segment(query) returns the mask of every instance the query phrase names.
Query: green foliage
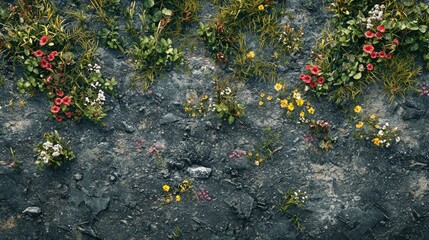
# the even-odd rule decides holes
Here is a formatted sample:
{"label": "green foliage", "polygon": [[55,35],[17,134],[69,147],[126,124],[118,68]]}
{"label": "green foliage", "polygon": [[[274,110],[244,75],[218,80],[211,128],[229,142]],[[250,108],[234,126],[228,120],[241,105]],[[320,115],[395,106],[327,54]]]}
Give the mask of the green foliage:
{"label": "green foliage", "polygon": [[122,51],[124,51],[123,45],[123,41],[118,31],[120,29],[116,26],[112,25],[110,29],[107,28],[103,28],[101,32],[100,34],[99,32],[99,37],[102,43],[106,46],[112,49],[118,49]]}
{"label": "green foliage", "polygon": [[[306,192],[302,192],[299,190],[294,189],[290,189],[287,193],[284,192],[280,190],[277,191],[281,194],[281,198],[282,199],[277,202],[278,209],[279,207],[280,212],[286,213],[290,212],[292,207],[303,208],[307,200],[307,196]],[[300,218],[298,214],[294,214],[291,216],[291,220],[295,225],[298,231],[302,231],[302,227]]]}
{"label": "green foliage", "polygon": [[45,133],[43,139],[43,143],[38,144],[34,150],[36,153],[36,158],[35,162],[40,170],[46,166],[54,168],[60,167],[64,162],[72,160],[76,157],[75,156],[71,148],[68,143],[65,143],[63,139],[56,130],[50,133]]}
{"label": "green foliage", "polygon": [[214,22],[216,23],[206,25],[201,22],[199,23],[198,34],[207,44],[210,52],[216,59],[220,63],[228,61],[232,54],[233,48],[236,44],[237,40],[237,36],[231,32],[230,28],[225,28],[224,24],[218,21]]}
{"label": "green foliage", "polygon": [[214,111],[218,118],[228,121],[229,124],[232,124],[235,120],[240,118],[240,117],[244,116],[245,112],[245,108],[243,104],[239,104],[234,94],[229,87],[226,87],[226,81],[220,82],[216,79],[216,97],[217,99],[214,104]]}

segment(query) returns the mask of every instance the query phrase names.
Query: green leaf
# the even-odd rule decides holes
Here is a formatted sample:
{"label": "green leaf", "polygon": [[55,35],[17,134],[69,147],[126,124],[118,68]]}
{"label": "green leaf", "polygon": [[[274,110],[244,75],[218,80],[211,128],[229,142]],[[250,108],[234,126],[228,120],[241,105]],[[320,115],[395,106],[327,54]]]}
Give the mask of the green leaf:
{"label": "green leaf", "polygon": [[420,25],[419,28],[420,32],[425,33],[427,30],[427,26],[425,25]]}
{"label": "green leaf", "polygon": [[154,0],[144,0],[143,2],[143,6],[147,8],[150,8],[154,6],[155,4]]}
{"label": "green leaf", "polygon": [[362,76],[362,75],[360,72],[356,74],[352,77],[357,80],[361,78]]}
{"label": "green leaf", "polygon": [[233,116],[229,116],[228,119],[228,123],[231,124],[234,122],[235,118]]}
{"label": "green leaf", "polygon": [[167,16],[171,16],[172,15],[172,11],[166,8],[163,8],[162,11],[163,14]]}

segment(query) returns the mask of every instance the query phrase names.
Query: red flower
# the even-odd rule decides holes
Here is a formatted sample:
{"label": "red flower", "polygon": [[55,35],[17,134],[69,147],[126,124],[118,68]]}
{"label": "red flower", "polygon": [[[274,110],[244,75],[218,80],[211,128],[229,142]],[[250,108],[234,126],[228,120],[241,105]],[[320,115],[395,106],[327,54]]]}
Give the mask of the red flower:
{"label": "red flower", "polygon": [[70,97],[66,96],[62,99],[63,104],[67,106],[71,106],[70,105],[72,99]]}
{"label": "red flower", "polygon": [[394,44],[398,46],[399,44],[399,40],[395,38],[393,41]]}
{"label": "red flower", "polygon": [[56,95],[59,97],[63,97],[64,96],[64,92],[62,90],[58,89],[56,91]]}
{"label": "red flower", "polygon": [[52,61],[56,58],[54,57],[57,56],[58,52],[56,51],[52,51],[48,56],[48,60],[51,61]]}
{"label": "red flower", "polygon": [[55,98],[54,100],[54,104],[59,106],[59,105],[63,104],[63,99],[59,98]]}
{"label": "red flower", "polygon": [[363,50],[365,52],[369,54],[370,54],[374,51],[374,47],[371,45],[364,45]]}
{"label": "red flower", "polygon": [[311,82],[309,85],[312,90],[316,85],[316,82]]}
{"label": "red flower", "polygon": [[385,31],[385,29],[383,25],[381,25],[377,27],[377,31],[381,32],[382,33],[386,32]]}
{"label": "red flower", "polygon": [[41,67],[46,69],[49,65],[49,62],[45,59],[47,58],[42,57],[44,58],[41,58],[40,65]]}
{"label": "red flower", "polygon": [[51,107],[51,111],[53,114],[57,114],[60,110],[60,107],[59,107],[55,105],[56,106]]}
{"label": "red flower", "polygon": [[317,83],[319,84],[323,84],[325,82],[325,78],[324,77],[320,77],[317,79]]}
{"label": "red flower", "polygon": [[304,83],[309,84],[312,80],[311,76],[307,75],[304,74],[303,78],[300,79],[302,79]]}
{"label": "red flower", "polygon": [[371,54],[371,58],[374,58],[372,59],[377,58],[377,52],[372,52]]}
{"label": "red flower", "polygon": [[67,118],[71,118],[73,116],[73,112],[66,112],[65,114]]}
{"label": "red flower", "polygon": [[365,32],[365,37],[368,38],[373,38],[374,37],[374,33],[373,32],[368,30],[369,31]]}
{"label": "red flower", "polygon": [[378,39],[381,39],[383,36],[384,35],[380,32],[376,32],[375,35]]}
{"label": "red flower", "polygon": [[380,51],[378,54],[379,57],[381,58],[385,58],[386,57],[386,53],[384,51]]}
{"label": "red flower", "polygon": [[300,74],[300,76],[299,76],[302,81],[305,76],[305,74]]}
{"label": "red flower", "polygon": [[312,65],[314,66],[311,66],[310,70],[312,74],[317,75],[319,74],[319,69],[317,65]]}
{"label": "red flower", "polygon": [[61,122],[63,119],[63,117],[59,115],[58,114],[55,118],[56,121]]}
{"label": "red flower", "polygon": [[390,60],[392,56],[390,53],[386,55],[386,58]]}
{"label": "red flower", "polygon": [[52,64],[48,62],[47,65],[48,66],[44,69],[48,70],[51,70],[52,68]]}
{"label": "red flower", "polygon": [[368,63],[366,67],[367,67],[367,70],[372,71],[373,69],[373,64],[369,63]]}
{"label": "red flower", "polygon": [[41,57],[45,55],[45,53],[39,49],[40,50],[38,50],[34,52],[33,51],[33,55],[37,57]]}
{"label": "red flower", "polygon": [[39,41],[40,46],[44,46],[48,41],[49,40],[48,36],[42,36],[44,37],[40,38],[40,43]]}

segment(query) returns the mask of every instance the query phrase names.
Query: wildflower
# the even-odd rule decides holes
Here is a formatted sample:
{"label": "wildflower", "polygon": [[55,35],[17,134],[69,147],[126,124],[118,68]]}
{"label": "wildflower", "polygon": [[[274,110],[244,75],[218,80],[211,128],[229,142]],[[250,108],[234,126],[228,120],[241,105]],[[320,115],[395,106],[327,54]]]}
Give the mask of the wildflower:
{"label": "wildflower", "polygon": [[362,121],[358,121],[360,122],[356,123],[356,128],[358,128],[358,129],[362,127],[364,124]]}
{"label": "wildflower", "polygon": [[248,157],[252,157],[253,156],[253,152],[251,151],[250,151],[247,153]]}
{"label": "wildflower", "polygon": [[325,78],[324,77],[320,77],[317,79],[317,83],[319,84],[323,84],[325,82]]}
{"label": "wildflower", "polygon": [[362,107],[358,105],[354,108],[354,112],[357,113],[359,113],[362,109]]}
{"label": "wildflower", "polygon": [[279,53],[278,52],[274,52],[273,56],[275,56],[273,57],[277,59],[279,57]]}
{"label": "wildflower", "polygon": [[368,71],[372,71],[373,69],[373,64],[369,63],[368,63],[366,67]]}
{"label": "wildflower", "polygon": [[309,115],[310,114],[314,114],[315,110],[313,107],[310,107],[308,110]]}
{"label": "wildflower", "polygon": [[175,202],[180,202],[181,200],[181,199],[180,195],[176,195],[175,200],[177,201]]}
{"label": "wildflower", "polygon": [[393,41],[393,42],[397,47],[399,44],[399,40],[395,38]]}
{"label": "wildflower", "polygon": [[386,53],[384,51],[380,51],[378,54],[379,57],[381,58],[385,58],[386,57]]}
{"label": "wildflower", "polygon": [[293,93],[293,98],[296,99],[301,99],[301,95],[298,91],[297,93],[297,90],[294,90]]}
{"label": "wildflower", "polygon": [[287,107],[288,111],[292,112],[294,110],[294,106],[292,102],[290,103],[289,103]]}
{"label": "wildflower", "polygon": [[372,140],[372,141],[375,145],[380,146],[380,139],[379,138],[375,138],[373,139]]}
{"label": "wildflower", "polygon": [[70,97],[66,96],[62,99],[62,103],[67,106],[71,106],[70,105],[72,99]]}
{"label": "wildflower", "polygon": [[263,98],[265,97],[265,93],[260,93],[260,97]]}
{"label": "wildflower", "polygon": [[377,31],[381,32],[379,33],[384,33],[385,31],[385,29],[383,25],[379,25],[381,26],[377,26]]}
{"label": "wildflower", "polygon": [[45,150],[49,150],[48,149],[53,147],[53,144],[49,141],[47,141],[43,143],[43,147]]}
{"label": "wildflower", "polygon": [[376,32],[375,36],[377,37],[375,38],[381,39],[383,36],[384,35],[380,32]]}
{"label": "wildflower", "polygon": [[305,114],[305,112],[301,111],[299,115],[301,118],[304,118]]}
{"label": "wildflower", "polygon": [[59,105],[63,104],[63,99],[59,98],[55,98],[54,103],[54,104],[59,106]]}
{"label": "wildflower", "polygon": [[400,136],[396,137],[395,141],[396,139],[396,142],[399,142],[400,141],[400,137],[398,137]]}
{"label": "wildflower", "polygon": [[258,6],[258,10],[261,11],[263,11],[265,9],[263,5],[262,4]]}
{"label": "wildflower", "polygon": [[273,98],[270,94],[268,97],[267,95],[267,100],[271,101]]}
{"label": "wildflower", "polygon": [[59,107],[55,105],[55,107],[54,105],[51,109],[51,111],[53,114],[57,114],[60,110],[60,107]]}
{"label": "wildflower", "polygon": [[57,89],[55,93],[56,93],[56,96],[61,97],[65,96],[64,95],[64,92],[62,90],[58,89]]}
{"label": "wildflower", "polygon": [[254,51],[249,51],[251,52],[247,53],[247,57],[249,60],[253,60],[255,56],[255,55]]}
{"label": "wildflower", "polygon": [[312,74],[317,75],[320,73],[319,70],[318,66],[317,65],[309,66],[311,65],[307,66],[306,65],[306,69],[310,70]]}
{"label": "wildflower", "polygon": [[41,37],[39,42],[40,46],[44,46],[48,41],[49,40],[48,36],[45,36]]}
{"label": "wildflower", "polygon": [[170,186],[168,185],[163,185],[163,187],[162,187],[165,192],[169,192],[170,188]]}
{"label": "wildflower", "polygon": [[371,45],[364,45],[363,50],[365,52],[369,54],[370,54],[374,51],[374,47]]}
{"label": "wildflower", "polygon": [[57,157],[61,155],[60,154],[59,152],[53,152],[52,155],[53,157]]}
{"label": "wildflower", "polygon": [[310,85],[311,90],[312,89],[316,86],[316,82],[310,82],[309,87]]}
{"label": "wildflower", "polygon": [[371,116],[370,114],[370,119],[375,119],[376,117],[373,113]]}
{"label": "wildflower", "polygon": [[379,130],[378,134],[376,135],[383,136],[384,134],[383,130]]}
{"label": "wildflower", "polygon": [[71,118],[73,116],[73,112],[69,112],[71,111],[65,113],[65,114],[67,118]]}
{"label": "wildflower", "polygon": [[280,91],[282,89],[283,85],[279,83],[276,83],[274,87],[274,88],[276,91]]}
{"label": "wildflower", "polygon": [[50,63],[46,60],[47,59],[43,57],[40,62],[40,66],[43,68],[47,69],[48,68]]}
{"label": "wildflower", "polygon": [[52,51],[48,56],[48,60],[51,61],[52,61],[56,58],[54,57],[57,56],[58,52],[56,51]]}
{"label": "wildflower", "polygon": [[260,161],[256,160],[255,163],[255,165],[259,166],[260,165]]}
{"label": "wildflower", "polygon": [[280,104],[281,108],[287,108],[288,102],[288,100],[284,99],[280,101]]}
{"label": "wildflower", "polygon": [[36,50],[38,51],[33,52],[33,55],[37,57],[41,57],[45,55],[46,54],[42,51],[40,50]]}
{"label": "wildflower", "polygon": [[369,31],[365,32],[365,37],[368,38],[373,38],[374,37],[374,33],[372,31],[368,30]]}
{"label": "wildflower", "polygon": [[307,84],[311,83],[312,79],[311,76],[303,74],[300,75],[302,76],[300,76],[303,82]]}
{"label": "wildflower", "polygon": [[191,116],[194,117],[196,117],[196,113],[193,112]]}
{"label": "wildflower", "polygon": [[259,106],[262,106],[264,103],[261,99],[259,102]]}
{"label": "wildflower", "polygon": [[301,99],[297,99],[296,102],[298,106],[302,106],[304,104],[304,100],[300,98]]}

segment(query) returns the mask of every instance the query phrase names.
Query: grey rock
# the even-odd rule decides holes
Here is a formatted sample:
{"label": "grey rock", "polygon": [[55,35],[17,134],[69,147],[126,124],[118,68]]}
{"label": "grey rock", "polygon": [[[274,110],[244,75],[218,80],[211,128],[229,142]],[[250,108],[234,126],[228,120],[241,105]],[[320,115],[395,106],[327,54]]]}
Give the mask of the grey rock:
{"label": "grey rock", "polygon": [[128,133],[132,133],[136,131],[135,127],[132,126],[127,123],[128,122],[123,121],[122,124],[124,127],[126,132]]}
{"label": "grey rock", "polygon": [[28,207],[21,213],[26,214],[28,214],[33,216],[37,216],[37,215],[41,214],[41,208],[39,207]]}
{"label": "grey rock", "polygon": [[166,113],[168,114],[164,115],[160,121],[160,124],[163,125],[169,123],[171,123],[176,122],[181,120],[182,118],[171,113]]}
{"label": "grey rock", "polygon": [[227,197],[225,201],[228,206],[232,208],[240,219],[248,219],[250,218],[254,203],[254,199],[248,194],[244,192],[240,191],[236,191]]}
{"label": "grey rock", "polygon": [[78,181],[82,180],[83,176],[81,173],[78,173],[74,174],[74,178],[77,182]]}
{"label": "grey rock", "polygon": [[96,215],[97,215],[102,211],[107,209],[110,201],[110,198],[103,198],[91,197],[93,198],[89,198],[85,199],[85,204],[91,209],[95,216]]}
{"label": "grey rock", "polygon": [[210,175],[213,169],[201,166],[192,166],[187,169],[188,174],[189,173],[191,177],[196,178],[203,178],[201,179],[209,178]]}

